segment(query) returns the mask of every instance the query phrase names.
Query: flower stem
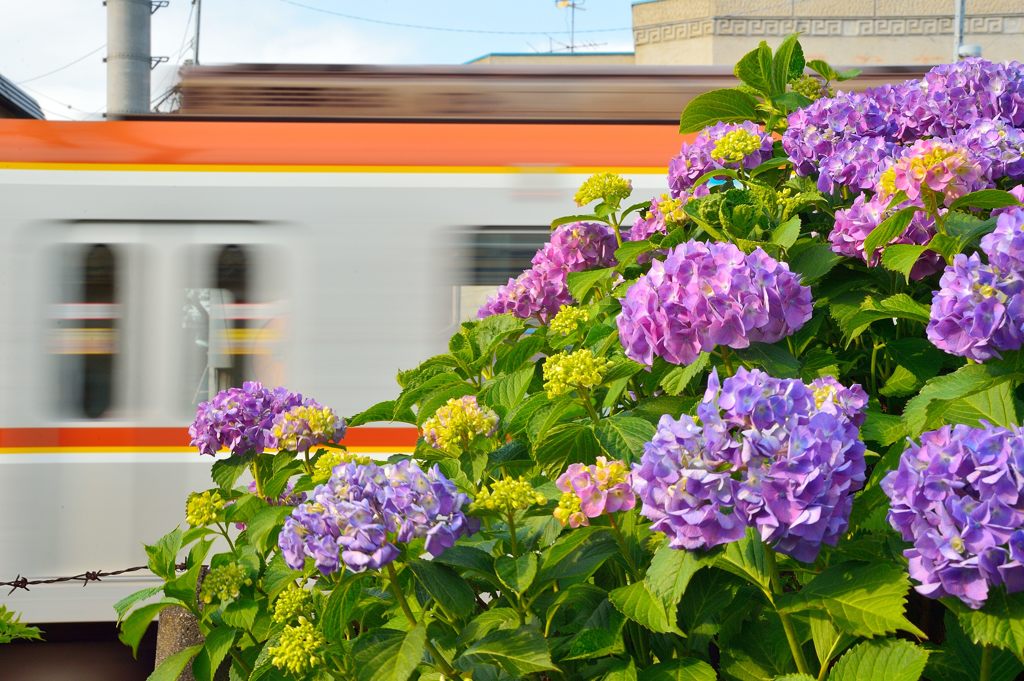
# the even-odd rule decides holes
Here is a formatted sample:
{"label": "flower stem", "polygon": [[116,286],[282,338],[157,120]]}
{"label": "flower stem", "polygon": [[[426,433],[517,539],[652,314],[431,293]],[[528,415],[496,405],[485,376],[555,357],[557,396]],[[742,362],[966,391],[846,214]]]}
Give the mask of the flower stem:
{"label": "flower stem", "polygon": [[609,513],[608,516],[611,528],[615,537],[634,583],[642,579],[629,551],[624,536],[615,520],[614,514]]}
{"label": "flower stem", "polygon": [[590,397],[590,393],[587,388],[577,387],[582,402],[590,417],[595,424],[600,421],[600,416],[594,407]]}
{"label": "flower stem", "polygon": [[226,527],[221,522],[216,522],[216,525],[220,533],[226,540],[232,553],[237,556],[237,552],[235,546],[230,537]]}
{"label": "flower stem", "polygon": [[614,234],[616,238],[618,248],[622,246],[622,239],[621,237],[619,220],[617,214],[613,213],[610,217],[610,223],[613,229]]}
{"label": "flower stem", "polygon": [[783,594],[782,582],[779,574],[774,550],[765,546],[765,556],[770,578],[771,590],[768,595],[772,605],[780,619],[798,672],[809,675],[808,666],[794,628],[792,621],[786,613],[780,611],[775,604],[774,596]]}
{"label": "flower stem", "polygon": [[[391,562],[386,565],[388,576],[389,585],[407,619],[414,628],[419,624],[406,599],[398,583],[397,575]],[[426,647],[432,658],[436,660],[444,675],[453,679],[458,678],[458,674],[445,659],[436,648],[431,640],[427,636],[426,643]]]}
{"label": "flower stem", "polygon": [[519,549],[516,535],[515,512],[511,510],[506,517],[510,535],[510,551],[513,557],[519,557]]}
{"label": "flower stem", "polygon": [[990,681],[992,672],[994,652],[993,647],[989,645],[985,645],[982,649],[981,663],[980,670],[979,681]]}
{"label": "flower stem", "polygon": [[255,484],[257,497],[264,498],[261,481],[259,475],[259,454],[256,454],[253,459],[251,466],[251,470]]}
{"label": "flower stem", "polygon": [[236,650],[230,650],[230,654],[234,660],[245,672],[247,677],[252,674],[253,670],[245,661],[239,654]]}
{"label": "flower stem", "polygon": [[303,451],[304,463],[304,468],[307,474],[311,476],[313,475],[313,469],[310,462],[309,457],[309,453],[308,449]]}

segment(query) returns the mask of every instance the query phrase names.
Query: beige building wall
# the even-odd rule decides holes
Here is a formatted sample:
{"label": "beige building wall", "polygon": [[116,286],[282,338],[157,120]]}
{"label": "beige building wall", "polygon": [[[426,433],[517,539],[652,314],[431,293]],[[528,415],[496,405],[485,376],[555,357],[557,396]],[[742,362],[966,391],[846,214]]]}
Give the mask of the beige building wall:
{"label": "beige building wall", "polygon": [[580,65],[590,64],[595,65],[622,64],[630,65],[635,63],[634,53],[598,53],[578,52],[573,54],[565,53],[500,53],[488,54],[467,63],[474,64],[546,65],[561,65],[565,64]]}
{"label": "beige building wall", "polygon": [[[636,64],[699,64],[730,65],[763,39],[773,44],[790,33],[799,32],[807,58],[821,58],[838,65],[912,65],[951,62],[953,47],[953,0],[653,0],[632,6]],[[1024,0],[966,0],[965,43],[981,45],[983,56],[994,61],[1024,60]]]}

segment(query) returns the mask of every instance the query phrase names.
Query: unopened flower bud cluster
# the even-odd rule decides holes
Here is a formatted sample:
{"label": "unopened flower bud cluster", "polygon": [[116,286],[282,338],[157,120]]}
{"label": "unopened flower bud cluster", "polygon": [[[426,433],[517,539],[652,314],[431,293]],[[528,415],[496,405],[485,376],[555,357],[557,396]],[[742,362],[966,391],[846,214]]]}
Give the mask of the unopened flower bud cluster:
{"label": "unopened flower bud cluster", "polygon": [[566,305],[562,305],[550,324],[550,330],[563,336],[567,336],[578,328],[580,324],[587,322],[589,319],[589,315],[586,309],[578,307]]}
{"label": "unopened flower bud cluster", "polygon": [[206,491],[201,493],[194,493],[189,496],[186,505],[185,517],[190,526],[195,527],[204,526],[217,520],[220,512],[225,507],[225,501],[217,491]]}
{"label": "unopened flower bud cluster", "polygon": [[491,410],[478,404],[476,397],[471,395],[449,400],[424,422],[422,429],[424,438],[435,449],[452,452],[465,449],[476,437],[490,437],[497,431],[498,416]]}
{"label": "unopened flower bud cluster", "polygon": [[272,622],[279,624],[288,623],[309,612],[312,600],[312,594],[305,589],[293,583],[278,595],[275,601]]}
{"label": "unopened flower bud cluster", "polygon": [[336,466],[349,463],[354,463],[358,465],[365,465],[371,463],[370,457],[363,455],[354,454],[346,450],[330,450],[323,453],[316,461],[313,466],[312,482],[316,484],[320,484],[327,481],[331,476],[333,470]]}
{"label": "unopened flower bud cluster", "polygon": [[729,132],[716,141],[711,153],[711,158],[728,163],[739,163],[747,157],[760,149],[762,142],[761,136],[744,129],[740,128]]}
{"label": "unopened flower bud cluster", "polygon": [[585,181],[575,195],[574,200],[579,207],[597,200],[618,204],[632,193],[632,185],[630,181],[616,174],[605,172],[594,174]]}
{"label": "unopened flower bud cluster", "polygon": [[200,599],[203,603],[210,604],[215,601],[224,602],[237,598],[240,594],[241,588],[252,584],[252,580],[240,566],[235,563],[212,568],[204,579],[200,591]]}
{"label": "unopened flower bud cluster", "polygon": [[549,357],[543,366],[544,387],[550,399],[569,393],[574,389],[590,389],[600,385],[611,362],[603,358],[598,358],[588,349],[584,348],[571,353],[563,353]]}
{"label": "unopened flower bud cluster", "polygon": [[317,667],[323,662],[319,652],[326,643],[325,637],[315,629],[312,623],[304,617],[299,617],[297,624],[286,626],[282,631],[277,645],[269,647],[267,652],[270,656],[273,666],[297,676],[301,676],[307,671]]}
{"label": "unopened flower bud cluster", "polygon": [[534,489],[523,477],[517,478],[504,478],[491,484],[489,489],[484,485],[470,507],[470,512],[487,511],[492,511],[507,515],[520,510],[524,510],[534,505],[542,505],[547,502],[545,496]]}

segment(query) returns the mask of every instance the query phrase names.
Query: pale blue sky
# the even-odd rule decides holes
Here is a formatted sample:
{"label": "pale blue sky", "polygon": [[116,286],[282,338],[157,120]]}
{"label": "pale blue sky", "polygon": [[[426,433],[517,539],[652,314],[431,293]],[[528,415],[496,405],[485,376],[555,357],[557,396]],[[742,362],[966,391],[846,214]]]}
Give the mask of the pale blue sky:
{"label": "pale blue sky", "polygon": [[[373,3],[350,0],[202,0],[201,63],[270,62],[457,64],[491,52],[533,52],[564,51],[569,42],[570,10],[557,8],[555,0],[383,0]],[[100,0],[0,0],[0,14],[4,20],[0,35],[0,73],[26,89],[53,118],[84,118],[102,111],[105,99],[105,10]],[[631,51],[631,0],[576,0],[583,8],[576,12],[576,43],[582,51]],[[190,56],[192,0],[170,0],[170,6],[154,13],[152,21],[153,54],[169,56],[170,62],[153,71],[154,97],[171,84],[176,65]],[[415,25],[457,30],[435,30],[394,25]]]}

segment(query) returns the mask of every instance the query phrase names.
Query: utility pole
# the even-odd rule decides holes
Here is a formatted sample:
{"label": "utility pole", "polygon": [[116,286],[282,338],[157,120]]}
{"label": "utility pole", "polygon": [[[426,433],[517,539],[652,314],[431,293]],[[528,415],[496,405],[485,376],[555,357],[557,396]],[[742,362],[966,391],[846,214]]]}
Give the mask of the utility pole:
{"label": "utility pole", "polygon": [[965,10],[966,0],[954,0],[953,34],[954,36],[954,46],[953,61],[959,61],[962,56],[962,52],[964,36]]}
{"label": "utility pole", "polygon": [[194,65],[199,65],[199,59],[200,35],[201,13],[201,4],[202,0],[192,0],[193,3],[196,9],[196,19],[193,43],[193,61]]}
{"label": "utility pole", "polygon": [[166,60],[166,56],[154,60],[151,54],[151,13],[168,5],[167,0],[106,0],[107,14],[107,114],[127,114],[148,113],[150,109],[151,68],[156,64]]}
{"label": "utility pole", "polygon": [[556,7],[561,8],[570,8],[571,14],[571,22],[570,43],[569,47],[570,53],[575,53],[575,48],[574,34],[575,30],[575,13],[577,9],[583,9],[582,5],[586,0],[556,0]]}

